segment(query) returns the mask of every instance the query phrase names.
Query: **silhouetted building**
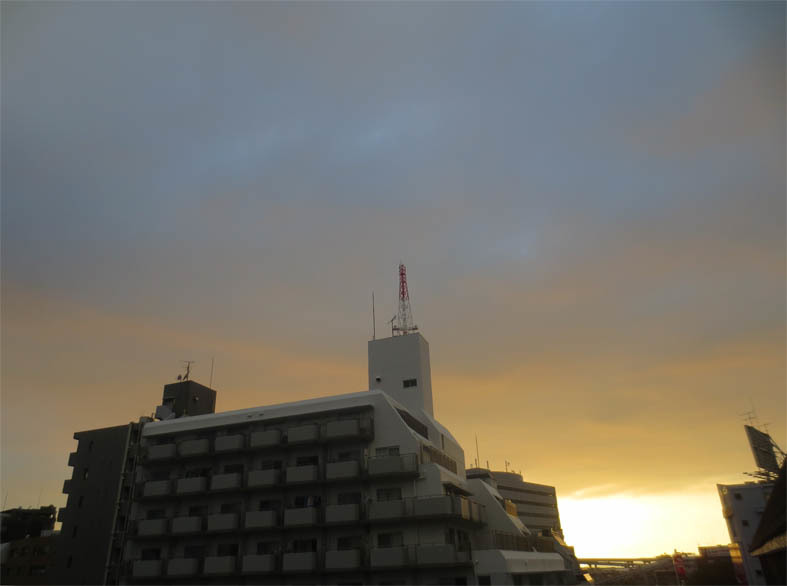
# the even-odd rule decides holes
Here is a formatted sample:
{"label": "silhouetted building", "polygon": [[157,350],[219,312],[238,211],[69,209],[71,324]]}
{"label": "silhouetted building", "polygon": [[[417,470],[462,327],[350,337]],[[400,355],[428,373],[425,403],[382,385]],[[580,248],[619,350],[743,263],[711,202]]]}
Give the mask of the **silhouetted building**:
{"label": "silhouetted building", "polygon": [[750,553],[760,562],[766,583],[782,585],[787,583],[787,559],[786,555],[787,543],[787,511],[785,507],[785,501],[787,490],[787,484],[785,470],[785,464],[782,464],[778,479],[768,500],[756,531],[750,545]]}
{"label": "silhouetted building", "polygon": [[56,507],[52,505],[36,508],[17,508],[5,510],[0,513],[0,531],[1,537],[0,542],[4,543],[28,537],[37,537],[44,531],[53,530],[56,517]]}
{"label": "silhouetted building", "polygon": [[56,548],[58,535],[50,530],[43,530],[37,535],[14,540],[3,544],[2,553],[0,577],[3,584],[38,585],[51,583],[49,572],[54,559],[54,553]]}

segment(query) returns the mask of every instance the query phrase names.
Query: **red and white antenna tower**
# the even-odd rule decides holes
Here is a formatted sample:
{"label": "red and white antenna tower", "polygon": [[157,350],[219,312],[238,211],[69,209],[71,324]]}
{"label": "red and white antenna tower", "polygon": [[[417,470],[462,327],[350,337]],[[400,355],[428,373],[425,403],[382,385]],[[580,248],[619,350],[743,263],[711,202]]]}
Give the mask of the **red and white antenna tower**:
{"label": "red and white antenna tower", "polygon": [[392,335],[404,335],[418,331],[418,327],[414,324],[411,310],[405,265],[400,263],[399,268],[399,293],[398,312],[396,318],[396,324],[392,326]]}

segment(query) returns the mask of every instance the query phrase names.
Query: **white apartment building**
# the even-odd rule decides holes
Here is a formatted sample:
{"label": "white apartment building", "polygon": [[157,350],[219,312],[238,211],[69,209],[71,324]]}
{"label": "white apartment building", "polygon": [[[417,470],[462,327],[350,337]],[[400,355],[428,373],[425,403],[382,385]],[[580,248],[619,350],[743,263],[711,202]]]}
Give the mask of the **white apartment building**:
{"label": "white apartment building", "polygon": [[574,584],[577,577],[549,539],[531,533],[496,488],[480,479],[466,479],[464,451],[449,431],[434,418],[428,344],[419,332],[369,341],[369,391],[221,413],[192,416],[147,423],[142,430],[129,523],[123,545],[121,583],[317,584]]}
{"label": "white apartment building", "polygon": [[765,482],[748,482],[743,484],[727,485],[717,485],[722,507],[732,545],[731,550],[734,560],[740,553],[747,583],[751,586],[766,584],[760,560],[750,554],[750,546],[769,497],[773,488],[773,483]]}

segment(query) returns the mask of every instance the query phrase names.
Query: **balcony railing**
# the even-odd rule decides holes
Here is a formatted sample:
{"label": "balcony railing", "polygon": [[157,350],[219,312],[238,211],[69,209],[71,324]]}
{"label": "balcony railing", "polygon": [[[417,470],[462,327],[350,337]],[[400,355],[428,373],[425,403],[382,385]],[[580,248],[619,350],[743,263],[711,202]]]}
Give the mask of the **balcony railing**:
{"label": "balcony railing", "polygon": [[419,472],[419,463],[417,454],[400,454],[402,455],[383,456],[368,458],[367,465],[367,473],[369,477],[417,476]]}

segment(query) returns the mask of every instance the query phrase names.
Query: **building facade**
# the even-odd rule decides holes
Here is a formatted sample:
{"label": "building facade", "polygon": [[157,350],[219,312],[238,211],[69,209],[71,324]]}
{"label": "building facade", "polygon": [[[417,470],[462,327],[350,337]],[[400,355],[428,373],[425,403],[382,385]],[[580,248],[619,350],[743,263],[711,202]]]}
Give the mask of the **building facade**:
{"label": "building facade", "polygon": [[723,512],[726,521],[731,542],[731,550],[734,560],[739,559],[745,573],[746,581],[750,586],[767,584],[760,561],[750,553],[750,546],[766,506],[769,497],[773,489],[773,483],[765,482],[748,482],[743,484],[727,485],[717,485]]}

